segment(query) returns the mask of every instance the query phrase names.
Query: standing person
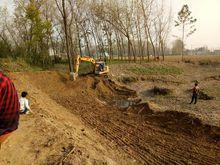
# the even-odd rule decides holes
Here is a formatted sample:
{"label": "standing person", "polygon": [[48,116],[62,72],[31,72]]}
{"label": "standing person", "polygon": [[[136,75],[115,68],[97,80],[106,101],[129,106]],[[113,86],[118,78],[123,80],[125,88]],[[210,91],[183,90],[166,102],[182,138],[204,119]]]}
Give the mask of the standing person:
{"label": "standing person", "polygon": [[192,98],[190,104],[194,103],[193,102],[193,100],[195,105],[197,102],[199,90],[198,82],[195,82],[195,84],[192,90]]}
{"label": "standing person", "polygon": [[11,80],[0,71],[0,145],[7,139],[11,132],[15,131],[18,127],[19,115],[19,102],[17,94],[17,92],[14,85]]}
{"label": "standing person", "polygon": [[23,114],[30,114],[28,113],[32,110],[30,108],[28,99],[25,97],[29,94],[25,91],[24,90],[21,94],[21,97],[19,101],[20,103],[20,113]]}

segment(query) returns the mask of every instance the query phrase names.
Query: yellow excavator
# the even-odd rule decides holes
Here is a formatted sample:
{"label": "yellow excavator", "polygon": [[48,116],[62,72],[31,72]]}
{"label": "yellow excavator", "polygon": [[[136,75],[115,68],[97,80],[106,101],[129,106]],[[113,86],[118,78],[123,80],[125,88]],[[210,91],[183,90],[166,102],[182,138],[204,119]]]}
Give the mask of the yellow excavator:
{"label": "yellow excavator", "polygon": [[104,63],[106,62],[99,60],[101,61],[96,61],[94,58],[86,56],[80,57],[81,56],[77,56],[77,58],[75,60],[75,69],[74,78],[75,80],[78,76],[79,68],[81,62],[90,62],[93,66],[93,73],[97,75],[107,74],[109,71],[109,67]]}

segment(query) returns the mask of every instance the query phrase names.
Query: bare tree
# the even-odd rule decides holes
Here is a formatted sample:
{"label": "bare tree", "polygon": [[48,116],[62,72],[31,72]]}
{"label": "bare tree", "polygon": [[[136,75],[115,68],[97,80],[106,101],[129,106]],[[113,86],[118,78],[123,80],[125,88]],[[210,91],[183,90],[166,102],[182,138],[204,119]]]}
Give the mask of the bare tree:
{"label": "bare tree", "polygon": [[[46,0],[31,1],[27,0],[15,0],[15,5],[14,18],[9,21],[1,18],[5,22],[2,25],[0,38],[6,45],[6,41],[12,46],[12,50],[19,49],[26,53],[20,53],[36,62],[39,57],[48,58],[48,55],[44,56],[44,54],[48,54],[48,49],[52,48],[55,53],[62,52],[66,52],[68,59],[70,74],[72,76],[74,69],[74,59],[76,54],[94,56],[101,58],[108,53],[110,58],[113,59],[117,56],[118,59],[131,61],[144,60],[146,55],[149,62],[151,53],[155,57],[162,54],[164,60],[164,54],[168,38],[170,21],[169,15],[165,14],[164,10],[169,11],[163,5],[160,0],[110,0],[112,1],[104,0],[56,0],[52,1]],[[38,22],[31,18],[31,10],[28,11],[28,5],[33,5],[35,10]],[[41,35],[36,35],[37,28],[36,23],[41,30]],[[45,52],[40,52],[43,48]],[[37,52],[38,56],[33,55]],[[30,12],[29,15],[25,12]]]}
{"label": "bare tree", "polygon": [[171,10],[170,8],[167,12],[164,7],[163,0],[160,5],[161,6],[157,6],[156,16],[155,27],[156,30],[155,31],[157,36],[157,40],[158,44],[159,54],[162,55],[164,61],[165,50],[167,38],[170,30],[171,16]]}
{"label": "bare tree", "polygon": [[66,5],[65,0],[62,0],[61,6],[58,1],[59,0],[55,0],[57,7],[60,12],[61,16],[62,14],[64,29],[65,35],[66,47],[66,51],[69,63],[70,77],[71,80],[74,80],[74,75],[73,60],[72,55],[70,51],[70,46],[69,39],[70,35],[68,29],[67,15],[66,10]]}
{"label": "bare tree", "polygon": [[[191,16],[191,11],[189,9],[188,5],[183,5],[182,9],[179,11],[178,16],[178,20],[175,21],[175,26],[183,26],[181,27],[182,29],[182,52],[181,50],[182,61],[184,60],[183,55],[184,57],[184,43],[185,35],[185,31],[188,30],[186,36],[187,37],[193,34],[196,30],[195,25],[194,27],[194,23],[198,20],[196,19],[195,18]],[[189,29],[186,29],[187,26],[189,26]]]}

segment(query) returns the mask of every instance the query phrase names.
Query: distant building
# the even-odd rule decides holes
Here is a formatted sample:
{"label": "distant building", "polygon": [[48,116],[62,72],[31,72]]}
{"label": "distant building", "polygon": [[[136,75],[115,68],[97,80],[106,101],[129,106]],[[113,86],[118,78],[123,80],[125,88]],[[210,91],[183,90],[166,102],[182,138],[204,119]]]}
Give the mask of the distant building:
{"label": "distant building", "polygon": [[204,46],[205,47],[202,47],[195,49],[195,54],[198,55],[205,55],[210,54],[210,49],[209,51],[208,47]]}
{"label": "distant building", "polygon": [[187,49],[186,52],[188,55],[204,55],[211,54],[210,49],[209,51],[208,47],[204,46],[205,47],[201,47],[193,49]]}
{"label": "distant building", "polygon": [[220,49],[218,50],[214,50],[213,53],[215,55],[220,55]]}

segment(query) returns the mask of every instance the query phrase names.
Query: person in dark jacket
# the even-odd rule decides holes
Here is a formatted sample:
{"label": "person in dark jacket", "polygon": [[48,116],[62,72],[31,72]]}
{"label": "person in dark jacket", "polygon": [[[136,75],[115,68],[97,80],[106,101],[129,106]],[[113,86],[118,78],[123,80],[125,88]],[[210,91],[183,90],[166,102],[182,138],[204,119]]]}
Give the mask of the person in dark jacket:
{"label": "person in dark jacket", "polygon": [[5,141],[10,134],[10,133],[14,131],[18,128],[19,114],[19,101],[18,97],[17,92],[14,85],[11,80],[0,71],[0,145],[1,147],[1,143]]}

